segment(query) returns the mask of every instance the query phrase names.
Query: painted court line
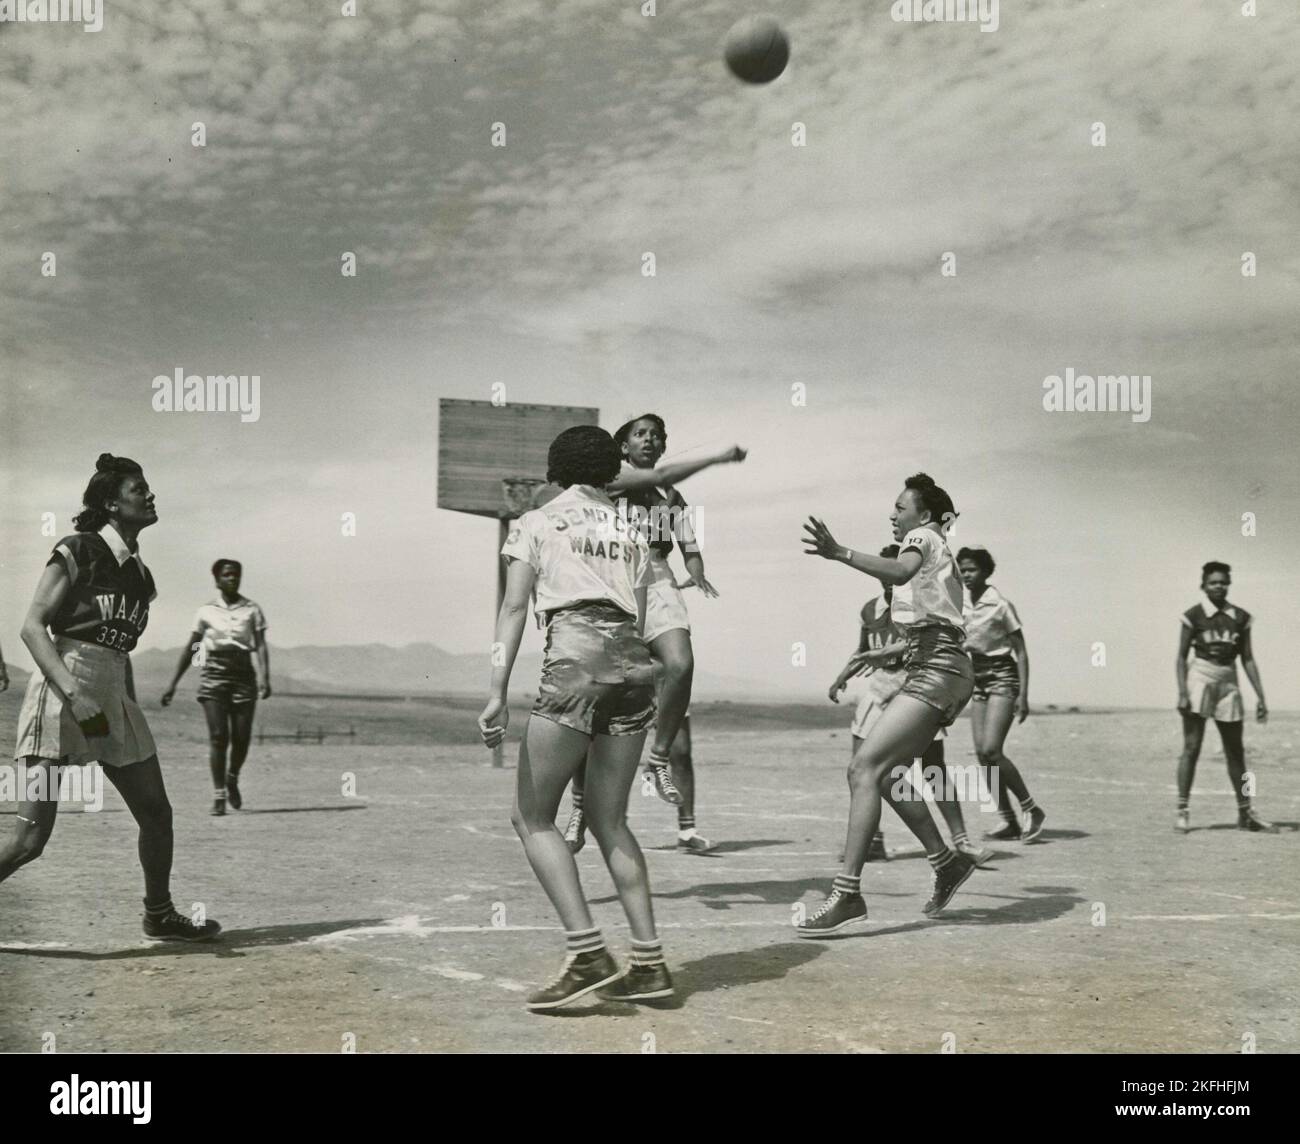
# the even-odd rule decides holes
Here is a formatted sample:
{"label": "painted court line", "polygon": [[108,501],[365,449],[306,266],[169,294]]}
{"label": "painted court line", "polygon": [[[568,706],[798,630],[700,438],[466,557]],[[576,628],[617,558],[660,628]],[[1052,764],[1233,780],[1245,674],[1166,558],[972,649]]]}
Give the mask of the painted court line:
{"label": "painted court line", "polygon": [[1216,914],[1154,915],[1131,915],[1117,919],[1121,921],[1178,921],[1201,922],[1254,920],[1268,920],[1291,921],[1300,920],[1300,913],[1252,913]]}

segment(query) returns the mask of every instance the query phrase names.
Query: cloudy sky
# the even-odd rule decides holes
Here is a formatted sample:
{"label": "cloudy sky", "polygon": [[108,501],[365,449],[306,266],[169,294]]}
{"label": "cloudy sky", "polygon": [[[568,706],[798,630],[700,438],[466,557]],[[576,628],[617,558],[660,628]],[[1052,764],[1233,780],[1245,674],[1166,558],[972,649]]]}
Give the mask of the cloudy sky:
{"label": "cloudy sky", "polygon": [[[789,70],[770,87],[748,88],[725,73],[719,47],[729,25],[751,9],[739,0],[660,0],[652,17],[631,0],[359,0],[354,18],[337,3],[107,0],[101,33],[63,25],[1,24],[0,382],[3,387],[0,639],[10,660],[27,665],[17,630],[47,549],[40,514],[54,512],[62,534],[100,450],[138,458],[157,491],[162,521],[142,539],[161,591],[143,646],[177,646],[218,555],[237,555],[281,645],[432,641],[457,652],[488,648],[495,583],[495,523],[436,509],[437,398],[487,399],[504,382],[508,401],[597,405],[608,428],[648,408],[668,418],[671,455],[745,443],[750,461],[699,475],[682,490],[706,506],[708,571],[722,598],[692,601],[700,667],[806,696],[822,692],[855,639],[855,612],[875,582],[801,555],[799,521],[816,511],[847,545],[879,547],[903,476],[923,468],[950,489],[962,514],[955,540],[990,546],[1027,629],[1038,702],[1172,704],[1177,613],[1196,601],[1200,562],[1231,561],[1236,600],[1260,616],[1256,649],[1274,707],[1297,707],[1295,438],[1300,156],[1300,15],[1293,6],[1196,0],[1003,2],[999,28],[893,23],[889,5],[769,0],[793,43]],[[175,371],[260,375],[261,416],[153,412],[151,379]],[[1152,417],[1043,411],[1043,378],[1065,372],[1151,375]],[[358,276],[340,275],[342,252],[356,252]],[[793,643],[808,645],[808,667],[791,666]],[[356,513],[357,536],[341,536],[342,513]],[[1242,513],[1256,513],[1257,536],[1242,536]]]}

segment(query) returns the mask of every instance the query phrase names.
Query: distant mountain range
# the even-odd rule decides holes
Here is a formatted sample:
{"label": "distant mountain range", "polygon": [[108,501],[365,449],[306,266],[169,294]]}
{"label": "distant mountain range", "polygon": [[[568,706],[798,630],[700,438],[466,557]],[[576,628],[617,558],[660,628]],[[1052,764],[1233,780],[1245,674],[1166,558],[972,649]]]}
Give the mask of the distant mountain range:
{"label": "distant mountain range", "polygon": [[[451,653],[431,643],[412,643],[399,648],[381,644],[289,647],[270,646],[273,688],[286,693],[426,695],[430,694],[483,694],[490,679],[490,666],[487,655]],[[162,692],[170,681],[181,649],[151,649],[132,654],[132,663],[138,691],[147,696]],[[780,691],[741,679],[696,670],[693,692],[702,699],[741,700],[782,695]],[[541,667],[540,653],[521,653],[512,672],[512,693],[535,691]],[[28,673],[16,667],[9,668],[13,688],[24,687]],[[182,681],[181,690],[196,688],[198,670],[192,667]]]}

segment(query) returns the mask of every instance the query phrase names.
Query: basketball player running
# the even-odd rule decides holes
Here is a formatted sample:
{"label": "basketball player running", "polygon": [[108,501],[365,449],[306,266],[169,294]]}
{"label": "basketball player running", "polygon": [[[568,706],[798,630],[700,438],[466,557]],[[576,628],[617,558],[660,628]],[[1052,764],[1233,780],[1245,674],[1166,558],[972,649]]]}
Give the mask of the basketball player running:
{"label": "basketball player running", "polygon": [[[710,599],[719,594],[705,576],[703,559],[687,511],[687,502],[674,485],[712,465],[744,461],[747,452],[738,446],[697,461],[658,465],[667,441],[665,422],[656,414],[646,414],[622,425],[614,435],[624,459],[620,473],[605,490],[628,516],[641,519],[649,535],[650,565],[644,637],[657,664],[657,714],[654,738],[647,765],[659,797],[678,807],[678,853],[706,854],[714,845],[697,832],[695,816],[696,785],[692,759],[689,709],[694,663],[688,613],[681,589],[694,586]],[[575,854],[584,844],[583,775],[581,768],[574,780],[571,812],[564,836]],[[668,562],[676,538],[689,575],[678,584]]]}
{"label": "basketball player running", "polygon": [[139,826],[138,851],[145,882],[143,931],[152,940],[209,941],[221,928],[210,919],[199,926],[174,910],[169,885],[173,854],[172,814],[149,725],[136,701],[129,657],[148,621],[149,605],[156,594],[153,579],[138,550],[138,533],[158,520],[153,494],[137,462],[102,453],[83,496],[83,510],[73,519],[77,532],[60,540],[48,559],[22,627],[22,638],[38,668],[31,676],[19,716],[15,756],[29,774],[41,772],[36,798],[20,801],[13,836],[0,852],[0,881],[41,854],[54,828],[58,804],[59,767],[99,761]]}
{"label": "basketball player running", "polygon": [[[1013,720],[1022,724],[1028,715],[1029,660],[1022,628],[1014,607],[988,581],[997,565],[986,547],[962,547],[956,559],[965,590],[963,607],[967,633],[966,645],[975,671],[975,686],[971,709],[972,735],[979,762],[998,774],[999,809],[1004,825],[986,835],[989,839],[1035,841],[1041,836],[1046,815],[1031,796],[1020,770],[1002,751]],[[1025,825],[1017,821],[1010,798],[1013,793],[1020,804]]]}
{"label": "basketball player running", "polygon": [[[565,490],[543,507],[523,514],[512,526],[502,552],[508,563],[505,594],[496,627],[491,695],[478,721],[483,741],[491,749],[503,741],[508,723],[507,691],[531,596],[546,626],[545,654],[538,694],[521,743],[512,821],[532,868],[564,924],[568,956],[559,979],[527,999],[530,1010],[555,1009],[599,988],[607,999],[633,1001],[671,996],[673,989],[656,930],[644,857],[626,819],[627,801],[654,708],[653,663],[641,633],[645,618],[648,553],[643,537],[624,520],[603,489],[619,472],[619,450],[610,434],[595,426],[578,426],[563,431],[549,446],[547,480]],[[586,902],[574,858],[554,820],[565,787],[591,750],[584,807],[632,931],[632,965],[621,978]]]}
{"label": "basketball player running", "polygon": [[889,517],[901,552],[893,559],[853,551],[838,544],[823,522],[812,516],[805,526],[806,553],[841,562],[892,587],[891,616],[906,638],[905,684],[864,737],[850,767],[851,802],[842,869],[823,905],[797,928],[800,937],[821,938],[866,921],[868,912],[860,888],[861,873],[872,838],[879,825],[882,797],[889,801],[924,848],[935,873],[932,894],[923,911],[930,917],[940,912],[977,866],[970,857],[947,848],[925,805],[910,789],[895,790],[896,768],[904,773],[932,741],[940,728],[951,724],[968,702],[973,688],[973,671],[964,646],[960,581],[941,529],[956,516],[950,496],[923,472],[908,478]]}
{"label": "basketball player running", "polygon": [[[214,563],[211,571],[220,595],[199,608],[172,680],[161,700],[163,706],[168,706],[182,677],[195,657],[202,666],[197,698],[204,710],[209,732],[209,762],[214,791],[213,816],[225,816],[227,803],[234,811],[242,808],[239,778],[248,753],[257,699],[270,697],[269,654],[265,639],[266,621],[260,606],[239,593],[242,576],[241,562],[222,558]],[[255,652],[260,666],[261,685],[252,663]]]}
{"label": "basketball player running", "polygon": [[[1259,671],[1254,659],[1251,638],[1252,615],[1227,601],[1232,576],[1229,564],[1212,561],[1203,565],[1201,587],[1208,601],[1190,608],[1182,615],[1176,668],[1179,710],[1182,720],[1184,744],[1177,771],[1178,800],[1175,830],[1185,833],[1190,830],[1189,801],[1207,718],[1215,721],[1221,739],[1231,783],[1237,800],[1238,828],[1250,832],[1278,833],[1278,827],[1260,818],[1252,806],[1246,774],[1243,743],[1244,709],[1235,666],[1238,656],[1257,697],[1256,721],[1266,723],[1268,712]],[[1195,652],[1189,668],[1188,650]]]}
{"label": "basketball player running", "polygon": [[[882,597],[874,597],[863,606],[860,615],[861,627],[858,647],[829,689],[829,698],[836,704],[850,679],[865,671],[865,691],[858,704],[851,728],[851,759],[869,730],[904,684],[903,655],[907,645],[889,615],[893,589],[886,583]],[[970,843],[959,802],[946,781],[932,793],[953,839],[954,849],[966,854],[980,866],[994,856],[992,851],[974,846]],[[941,728],[939,734],[921,756],[923,777],[927,780],[934,774],[945,774],[944,732]],[[887,860],[883,834],[877,830],[866,861]],[[898,545],[887,545],[878,554],[886,558],[897,557]]]}

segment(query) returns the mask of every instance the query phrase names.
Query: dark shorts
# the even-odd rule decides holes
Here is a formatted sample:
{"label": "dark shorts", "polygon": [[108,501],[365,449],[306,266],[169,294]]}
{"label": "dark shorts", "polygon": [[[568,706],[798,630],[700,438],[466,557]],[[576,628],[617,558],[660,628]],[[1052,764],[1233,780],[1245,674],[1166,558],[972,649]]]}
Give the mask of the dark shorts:
{"label": "dark shorts", "polygon": [[974,701],[985,701],[992,695],[1003,695],[1018,699],[1020,692],[1019,676],[1016,657],[1010,655],[988,656],[973,653],[971,657],[973,662],[975,684],[973,697]]}
{"label": "dark shorts", "polygon": [[907,649],[904,661],[906,680],[900,692],[918,699],[939,710],[943,717],[940,726],[948,726],[953,723],[970,700],[974,685],[974,674],[970,657],[964,648],[962,635],[955,629],[942,624],[906,630]]}
{"label": "dark shorts", "polygon": [[542,672],[533,714],[590,735],[626,736],[644,732],[653,721],[655,712],[653,663],[646,642],[637,634],[635,619],[614,605],[603,602],[589,602],[550,613]]}
{"label": "dark shorts", "polygon": [[250,653],[245,652],[233,653],[209,653],[202,668],[197,696],[199,702],[214,701],[229,705],[236,705],[255,702],[257,698],[257,680]]}

